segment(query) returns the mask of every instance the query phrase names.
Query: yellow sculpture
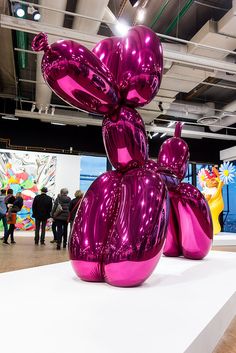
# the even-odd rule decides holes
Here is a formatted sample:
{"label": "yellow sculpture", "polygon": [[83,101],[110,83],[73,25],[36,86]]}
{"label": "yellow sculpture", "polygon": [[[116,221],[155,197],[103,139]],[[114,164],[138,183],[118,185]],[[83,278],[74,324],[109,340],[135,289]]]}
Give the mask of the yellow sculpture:
{"label": "yellow sculpture", "polygon": [[235,168],[232,163],[224,162],[220,168],[220,173],[216,167],[213,167],[211,172],[207,169],[202,168],[198,174],[199,182],[203,189],[202,192],[208,202],[210,209],[212,217],[213,227],[213,231],[214,235],[219,233],[221,231],[221,227],[219,221],[219,217],[224,208],[224,204],[222,192],[223,185],[233,181],[235,174]]}

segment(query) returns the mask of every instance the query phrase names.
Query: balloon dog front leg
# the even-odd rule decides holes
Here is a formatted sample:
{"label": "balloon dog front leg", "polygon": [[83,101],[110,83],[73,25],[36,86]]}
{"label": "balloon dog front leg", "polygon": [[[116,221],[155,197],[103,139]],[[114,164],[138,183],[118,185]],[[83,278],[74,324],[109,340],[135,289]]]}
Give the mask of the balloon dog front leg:
{"label": "balloon dog front leg", "polygon": [[121,174],[111,171],[103,174],[96,179],[86,193],[81,203],[74,222],[71,236],[69,242],[69,255],[74,269],[76,273],[81,279],[89,281],[103,281],[103,273],[102,264],[104,245],[107,240],[117,212],[120,184],[121,178]]}

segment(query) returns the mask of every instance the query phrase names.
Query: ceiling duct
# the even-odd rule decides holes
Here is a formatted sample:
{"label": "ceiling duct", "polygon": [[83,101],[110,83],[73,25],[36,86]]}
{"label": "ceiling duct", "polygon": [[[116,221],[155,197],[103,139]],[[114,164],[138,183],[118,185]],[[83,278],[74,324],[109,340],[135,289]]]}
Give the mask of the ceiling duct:
{"label": "ceiling duct", "polygon": [[215,116],[204,116],[206,117],[202,117],[196,121],[198,122],[196,123],[204,125],[209,125],[218,124],[219,120],[221,119]]}
{"label": "ceiling duct", "polygon": [[[210,46],[213,46],[227,50],[232,51],[236,48],[236,38],[225,34],[217,32],[221,28],[220,24],[227,15],[228,17],[228,12],[221,20],[219,23],[214,22],[210,20],[201,28],[191,40],[191,41]],[[228,54],[227,51],[220,51],[206,48],[202,47],[194,46],[190,44],[188,47],[188,52],[192,54],[216,59],[221,60],[225,58]],[[235,27],[234,32],[235,34]]]}
{"label": "ceiling duct", "polygon": [[215,107],[214,103],[208,103],[204,104],[200,103],[194,103],[194,104],[178,101],[178,103],[176,102],[171,103],[169,107],[165,112],[166,115],[172,116],[178,118],[191,120],[200,121],[204,115],[209,118],[211,116],[215,115]]}
{"label": "ceiling duct", "polygon": [[85,19],[79,17],[75,17],[73,23],[73,29],[75,29],[79,31],[79,32],[91,34],[97,34],[98,31],[105,13],[109,0],[77,0],[76,13],[79,14],[86,16],[89,16],[97,19],[97,21],[93,20]]}
{"label": "ceiling duct", "polygon": [[207,104],[199,103],[187,103],[184,101],[177,101],[179,102],[175,102],[170,105],[170,109],[173,110],[185,112],[187,111],[190,113],[201,115],[206,114],[211,114],[213,115],[215,111],[215,107],[214,103],[205,103]]}
{"label": "ceiling duct", "polygon": [[[228,104],[223,108],[224,112],[220,113],[221,114],[216,115],[220,120],[220,122],[216,125],[222,125],[222,127],[219,126],[215,127],[210,127],[210,130],[214,132],[218,131],[226,127],[236,123],[236,100],[234,100],[234,101]],[[233,114],[230,114],[231,113]]]}
{"label": "ceiling duct", "polygon": [[[41,63],[43,55],[41,53],[37,55],[37,59],[36,82],[37,80],[36,89],[36,105],[38,109],[45,111],[50,104],[51,100],[52,92],[50,88],[46,84],[43,78],[41,71]],[[62,26],[64,21],[64,14],[57,12],[44,9],[40,9],[41,17],[40,22],[56,26]],[[66,10],[67,0],[57,0],[54,4],[55,9]],[[51,0],[40,0],[40,5],[45,6],[49,6],[49,8],[51,4]],[[49,34],[48,38],[49,44],[57,40],[54,36],[50,35]]]}

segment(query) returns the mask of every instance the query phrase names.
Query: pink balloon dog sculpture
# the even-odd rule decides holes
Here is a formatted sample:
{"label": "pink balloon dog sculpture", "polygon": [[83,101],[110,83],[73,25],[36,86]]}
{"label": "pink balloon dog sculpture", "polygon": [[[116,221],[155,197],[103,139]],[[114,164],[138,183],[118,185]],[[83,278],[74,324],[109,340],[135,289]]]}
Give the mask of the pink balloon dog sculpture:
{"label": "pink balloon dog sculpture", "polygon": [[165,256],[178,256],[182,255],[187,258],[194,259],[201,259],[207,255],[212,245],[213,233],[213,229],[211,215],[207,202],[201,192],[191,184],[181,182],[186,173],[189,159],[189,152],[188,145],[180,138],[182,126],[181,123],[177,123],[175,131],[175,136],[167,140],[162,144],[157,161],[157,167],[156,171],[161,173],[164,181],[169,191],[170,207],[169,221],[167,231],[167,238],[164,249]]}
{"label": "pink balloon dog sculpture", "polygon": [[[32,49],[45,51],[42,62],[42,71],[45,80],[54,92],[68,103],[85,111],[104,115],[102,130],[104,143],[109,159],[116,170],[107,172],[96,179],[85,194],[75,219],[69,243],[69,253],[75,271],[81,279],[89,281],[104,281],[115,286],[137,286],[148,278],[158,262],[163,250],[168,219],[168,206],[166,186],[162,176],[157,172],[157,164],[147,159],[147,141],[144,124],[141,117],[134,108],[143,106],[151,101],[158,91],[161,81],[163,69],[163,59],[161,43],[155,33],[142,25],[130,29],[126,38],[111,37],[98,43],[92,52],[78,43],[68,40],[59,41],[49,46],[46,35],[41,33],[34,38]],[[192,203],[189,207],[191,212]]]}

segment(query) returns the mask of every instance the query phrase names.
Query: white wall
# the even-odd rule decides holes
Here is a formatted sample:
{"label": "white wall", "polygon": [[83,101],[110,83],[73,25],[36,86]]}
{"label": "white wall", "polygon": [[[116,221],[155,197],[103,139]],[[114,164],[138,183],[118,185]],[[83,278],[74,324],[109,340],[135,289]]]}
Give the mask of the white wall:
{"label": "white wall", "polygon": [[79,189],[80,185],[80,158],[79,156],[69,155],[55,155],[57,156],[56,177],[56,194],[60,193],[60,189],[66,187],[69,191],[69,195],[72,199],[74,196],[74,192]]}
{"label": "white wall", "polygon": [[223,160],[232,161],[236,160],[236,146],[223,150],[220,151],[220,159]]}

